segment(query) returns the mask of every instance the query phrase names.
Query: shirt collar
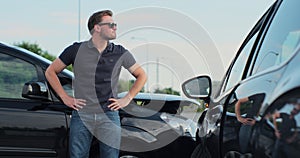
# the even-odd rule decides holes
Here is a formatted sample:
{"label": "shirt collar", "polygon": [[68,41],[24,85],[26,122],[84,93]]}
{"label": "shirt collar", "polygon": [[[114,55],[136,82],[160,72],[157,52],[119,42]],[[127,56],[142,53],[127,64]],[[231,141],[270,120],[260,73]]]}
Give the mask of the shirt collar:
{"label": "shirt collar", "polygon": [[[106,51],[111,52],[113,51],[113,43],[108,42],[108,44],[106,48],[105,49]],[[95,48],[95,47],[92,41],[92,37],[88,42],[88,47],[91,48]]]}

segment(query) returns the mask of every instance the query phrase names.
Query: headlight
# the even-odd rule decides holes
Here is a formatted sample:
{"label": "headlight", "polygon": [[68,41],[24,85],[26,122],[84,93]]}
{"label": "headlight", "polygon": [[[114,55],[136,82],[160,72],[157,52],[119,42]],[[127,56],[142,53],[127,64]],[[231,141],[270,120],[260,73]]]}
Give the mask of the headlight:
{"label": "headlight", "polygon": [[162,113],[160,116],[160,118],[166,122],[170,127],[176,131],[181,135],[193,137],[195,137],[197,126],[193,121],[189,119],[185,119],[174,116],[166,113]]}

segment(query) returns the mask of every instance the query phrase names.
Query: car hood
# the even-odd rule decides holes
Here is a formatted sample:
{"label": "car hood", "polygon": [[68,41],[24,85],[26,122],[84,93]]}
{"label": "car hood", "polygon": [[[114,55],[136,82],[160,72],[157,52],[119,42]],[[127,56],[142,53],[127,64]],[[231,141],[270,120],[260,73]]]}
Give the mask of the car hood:
{"label": "car hood", "polygon": [[[196,106],[200,107],[200,103],[197,101],[192,99],[184,98],[180,96],[174,95],[165,94],[147,93],[139,93],[133,98],[133,102],[137,103],[135,104],[140,104],[140,106],[150,109],[157,112],[165,112],[171,114],[180,114],[182,113],[182,109],[184,109],[184,106],[188,106],[191,104],[198,105]],[[118,94],[118,98],[124,97],[127,93],[128,92],[123,92]]]}

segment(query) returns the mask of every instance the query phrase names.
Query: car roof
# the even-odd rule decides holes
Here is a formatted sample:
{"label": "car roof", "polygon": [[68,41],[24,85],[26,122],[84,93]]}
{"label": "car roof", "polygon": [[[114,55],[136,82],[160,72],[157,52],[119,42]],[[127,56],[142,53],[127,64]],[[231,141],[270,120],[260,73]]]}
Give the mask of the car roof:
{"label": "car roof", "polygon": [[[0,47],[5,47],[10,49],[14,49],[24,54],[24,55],[32,57],[36,59],[44,64],[48,66],[49,65],[53,62],[49,60],[48,59],[41,56],[37,54],[23,48],[16,46],[8,44],[4,42],[0,41]],[[66,69],[65,70],[64,68],[63,73],[66,73],[69,77],[73,77],[73,73],[70,71]]]}
{"label": "car roof", "polygon": [[[187,98],[185,98],[181,96],[168,94],[152,93],[139,93],[132,99],[139,100],[151,100],[168,101],[186,101],[191,102],[195,104],[199,105],[201,104],[197,101],[193,99]],[[128,92],[121,92],[123,93],[119,93],[118,96],[120,98],[125,96]]]}
{"label": "car roof", "polygon": [[30,51],[20,47],[12,45],[6,43],[0,42],[1,46],[2,47],[6,47],[10,48],[15,49],[22,52],[23,53],[29,56],[31,56],[38,59],[40,61],[42,61],[48,64],[49,64],[53,63],[49,60]]}

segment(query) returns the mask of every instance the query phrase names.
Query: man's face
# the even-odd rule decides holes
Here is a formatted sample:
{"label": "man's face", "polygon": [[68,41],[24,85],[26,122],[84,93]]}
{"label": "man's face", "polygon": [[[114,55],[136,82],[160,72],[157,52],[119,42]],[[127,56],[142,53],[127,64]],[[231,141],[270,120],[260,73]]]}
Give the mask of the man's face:
{"label": "man's face", "polygon": [[101,22],[98,24],[100,28],[100,34],[101,38],[108,40],[112,40],[116,38],[116,33],[117,27],[118,26],[114,25],[114,21],[112,17],[110,16],[103,16],[102,18],[102,22]]}
{"label": "man's face", "polygon": [[297,104],[294,104],[294,107],[291,112],[292,115],[297,115],[300,111],[300,104],[299,103],[295,103]]}

